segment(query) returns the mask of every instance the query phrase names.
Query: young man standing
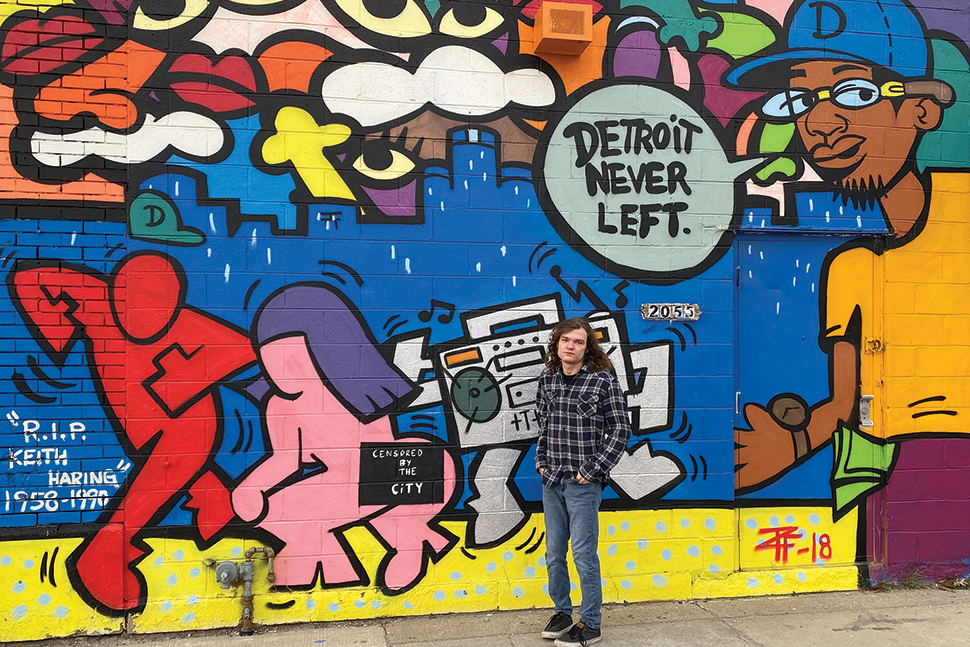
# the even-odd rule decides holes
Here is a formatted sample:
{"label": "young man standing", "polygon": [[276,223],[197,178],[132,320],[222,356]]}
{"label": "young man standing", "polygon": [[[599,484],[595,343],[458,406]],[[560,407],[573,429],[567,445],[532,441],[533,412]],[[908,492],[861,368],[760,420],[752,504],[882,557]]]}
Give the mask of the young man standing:
{"label": "young man standing", "polygon": [[[609,358],[602,351],[591,327],[585,319],[568,319],[553,328],[545,360],[546,369],[539,378],[537,400],[540,433],[536,453],[536,466],[543,482],[543,506],[546,530],[548,587],[556,612],[542,633],[543,638],[556,639],[556,647],[582,647],[600,641],[602,590],[598,553],[598,513],[602,491],[608,481],[610,471],[618,462],[630,438],[630,423],[625,399]],[[573,625],[570,583],[566,561],[567,545],[570,540],[582,595],[579,622]]]}

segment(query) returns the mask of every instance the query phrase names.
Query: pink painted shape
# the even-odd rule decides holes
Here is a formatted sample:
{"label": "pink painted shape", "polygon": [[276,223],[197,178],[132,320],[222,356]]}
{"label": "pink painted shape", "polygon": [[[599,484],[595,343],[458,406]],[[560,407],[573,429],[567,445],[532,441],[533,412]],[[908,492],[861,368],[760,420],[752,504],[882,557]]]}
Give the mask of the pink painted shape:
{"label": "pink painted shape", "polygon": [[[365,425],[357,420],[322,383],[310,356],[304,336],[292,336],[274,341],[260,348],[260,359],[271,380],[287,397],[273,394],[266,403],[266,425],[272,451],[233,492],[233,505],[240,518],[250,522],[266,514],[257,524],[287,543],[277,554],[277,585],[311,585],[320,562],[325,584],[353,584],[360,580],[352,550],[339,544],[340,533],[368,518],[375,534],[395,551],[382,577],[389,590],[401,590],[413,584],[423,573],[425,543],[436,556],[448,548],[451,540],[430,525],[435,517],[444,507],[445,503],[395,506],[359,506],[360,443],[424,442],[423,438],[395,438],[387,416]],[[444,501],[448,502],[454,490],[456,475],[453,456],[446,453],[443,468],[445,484]],[[308,471],[310,475],[268,496],[267,492],[288,478]]]}
{"label": "pink painted shape", "polygon": [[775,19],[779,25],[785,24],[785,18],[794,1],[792,0],[747,0],[746,5],[760,9]]}

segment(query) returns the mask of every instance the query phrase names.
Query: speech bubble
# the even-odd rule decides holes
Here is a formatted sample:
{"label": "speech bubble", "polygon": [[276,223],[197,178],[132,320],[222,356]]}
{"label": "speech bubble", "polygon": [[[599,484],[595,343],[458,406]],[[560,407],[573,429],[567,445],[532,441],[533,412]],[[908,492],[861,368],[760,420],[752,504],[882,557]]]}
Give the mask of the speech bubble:
{"label": "speech bubble", "polygon": [[549,125],[538,165],[542,170],[540,189],[547,214],[561,236],[591,261],[618,276],[647,283],[671,284],[699,274],[717,261],[730,248],[732,233],[739,221],[738,196],[744,186],[737,178],[762,161],[730,162],[718,137],[719,127],[705,120],[693,107],[668,91],[644,84],[616,84],[595,89],[579,99],[554,127]]}

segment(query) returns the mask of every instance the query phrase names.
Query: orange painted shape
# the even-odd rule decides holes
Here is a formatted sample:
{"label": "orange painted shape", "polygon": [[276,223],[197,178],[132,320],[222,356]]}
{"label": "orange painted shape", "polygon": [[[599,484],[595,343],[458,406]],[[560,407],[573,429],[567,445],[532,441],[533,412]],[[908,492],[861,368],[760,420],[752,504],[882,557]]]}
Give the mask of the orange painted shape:
{"label": "orange painted shape", "polygon": [[137,120],[137,109],[130,99],[149,79],[165,56],[164,52],[131,41],[127,41],[117,49],[74,72],[58,79],[41,89],[35,101],[35,110],[42,116],[57,121],[67,121],[82,113],[92,113],[103,125],[120,130],[130,128]]}
{"label": "orange painted shape", "polygon": [[578,56],[589,46],[593,39],[592,6],[587,4],[574,4],[558,2],[543,2],[535,16],[534,33],[534,51],[538,53]]}
{"label": "orange painted shape", "polygon": [[77,181],[61,184],[42,184],[23,178],[12,165],[9,145],[11,132],[18,121],[12,102],[12,89],[0,84],[0,199],[37,200],[49,201],[56,200],[85,200],[124,203],[124,191],[121,185],[111,183],[99,177],[89,174]]}
{"label": "orange painted shape", "polygon": [[332,52],[324,47],[304,42],[285,42],[270,47],[257,58],[266,76],[270,92],[283,89],[291,89],[309,93],[310,78],[322,62],[332,56]]}
{"label": "orange painted shape", "polygon": [[570,94],[588,83],[601,79],[603,74],[603,60],[610,22],[610,17],[604,17],[593,24],[593,36],[591,45],[578,56],[537,53],[533,48],[534,27],[519,21],[519,40],[521,54],[533,54],[543,59],[553,67],[563,81],[566,92]]}

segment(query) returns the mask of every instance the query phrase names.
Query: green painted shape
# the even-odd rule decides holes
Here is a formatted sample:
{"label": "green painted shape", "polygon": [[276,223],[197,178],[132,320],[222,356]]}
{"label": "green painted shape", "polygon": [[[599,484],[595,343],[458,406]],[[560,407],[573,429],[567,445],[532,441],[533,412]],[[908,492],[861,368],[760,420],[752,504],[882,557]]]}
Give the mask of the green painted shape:
{"label": "green painted shape", "polygon": [[756,176],[759,181],[766,182],[774,175],[780,175],[788,179],[795,179],[797,171],[797,164],[793,159],[781,157],[773,160],[757,171]]}
{"label": "green painted shape", "polygon": [[778,153],[787,150],[794,137],[796,128],[794,123],[781,124],[767,123],[764,126],[759,143],[759,151],[762,153]]}
{"label": "green painted shape", "polygon": [[433,17],[436,16],[441,6],[440,0],[425,0],[424,5],[429,14]]}
{"label": "green painted shape", "polygon": [[775,36],[771,29],[765,23],[753,16],[741,13],[706,11],[704,13],[718,16],[723,27],[721,32],[714,38],[707,42],[707,47],[720,50],[735,59],[743,58],[768,47],[775,42]]}
{"label": "green painted shape", "polygon": [[658,34],[660,41],[668,46],[674,38],[681,38],[691,52],[697,52],[700,48],[700,39],[705,34],[714,34],[718,28],[718,23],[714,15],[699,16],[687,0],[620,0],[620,10],[632,7],[646,9],[660,17],[664,23]]}
{"label": "green painted shape", "polygon": [[142,240],[189,246],[201,245],[205,240],[205,236],[197,229],[183,226],[180,214],[175,204],[165,196],[154,192],[146,191],[138,195],[133,201],[128,212],[129,228],[132,237]]}
{"label": "green painted shape", "polygon": [[917,165],[920,171],[928,167],[949,168],[970,168],[970,64],[961,52],[952,43],[939,39],[931,39],[931,45],[933,57],[934,78],[947,82],[955,90],[956,102],[945,110],[943,120],[938,129],[924,135],[916,152]]}
{"label": "green painted shape", "polygon": [[888,481],[890,470],[899,451],[899,444],[886,442],[848,428],[844,427],[833,435],[834,461],[832,480],[833,485],[834,505],[837,515],[857,504],[865,495],[883,488]]}

